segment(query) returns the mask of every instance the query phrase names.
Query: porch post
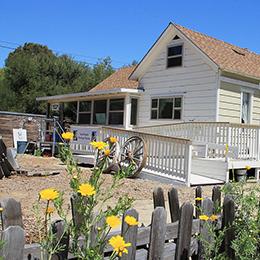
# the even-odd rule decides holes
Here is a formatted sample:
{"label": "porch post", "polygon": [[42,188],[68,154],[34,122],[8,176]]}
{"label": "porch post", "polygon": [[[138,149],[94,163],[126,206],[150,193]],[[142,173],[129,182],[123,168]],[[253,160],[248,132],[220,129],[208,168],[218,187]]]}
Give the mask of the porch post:
{"label": "porch post", "polygon": [[124,113],[124,127],[125,129],[129,129],[130,128],[130,124],[131,110],[131,103],[129,94],[128,93],[125,97]]}

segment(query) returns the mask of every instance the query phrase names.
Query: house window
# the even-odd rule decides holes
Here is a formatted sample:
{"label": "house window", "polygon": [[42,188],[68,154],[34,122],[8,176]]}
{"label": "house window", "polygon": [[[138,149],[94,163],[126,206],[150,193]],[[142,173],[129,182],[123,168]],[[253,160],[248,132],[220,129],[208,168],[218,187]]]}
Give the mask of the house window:
{"label": "house window", "polygon": [[131,98],[131,115],[130,124],[132,125],[136,125],[137,123],[137,111],[138,99],[134,98]]}
{"label": "house window", "polygon": [[174,97],[172,98],[156,98],[152,99],[151,110],[151,119],[169,119],[180,120],[182,116],[182,97]]}
{"label": "house window", "polygon": [[90,124],[91,122],[91,101],[80,101],[79,104],[79,110],[78,123],[81,124]]}
{"label": "house window", "polygon": [[242,92],[241,95],[242,95],[241,100],[241,123],[246,123],[246,124],[250,123],[250,118],[251,110],[250,112],[251,101],[251,97],[250,93]]}
{"label": "house window", "polygon": [[93,124],[106,124],[107,106],[107,100],[95,100],[94,103],[93,120]]}
{"label": "house window", "polygon": [[172,46],[168,47],[167,58],[167,68],[174,67],[182,66],[182,59],[183,49],[183,45],[178,45],[176,46]]}
{"label": "house window", "polygon": [[109,105],[109,118],[108,123],[111,125],[123,125],[124,113],[124,99],[111,99]]}

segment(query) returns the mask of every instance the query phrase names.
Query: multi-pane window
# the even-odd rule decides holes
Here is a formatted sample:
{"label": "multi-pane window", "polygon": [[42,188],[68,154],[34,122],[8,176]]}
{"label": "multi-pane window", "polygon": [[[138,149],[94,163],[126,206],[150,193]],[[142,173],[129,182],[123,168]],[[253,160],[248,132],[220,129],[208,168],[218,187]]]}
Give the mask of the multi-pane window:
{"label": "multi-pane window", "polygon": [[121,125],[123,124],[124,116],[124,99],[111,99],[109,103],[109,117],[108,124],[113,125]]}
{"label": "multi-pane window", "polygon": [[167,66],[168,68],[173,67],[182,66],[183,50],[183,45],[178,45],[176,46],[172,46],[168,47],[167,56]]}
{"label": "multi-pane window", "polygon": [[80,101],[79,104],[79,108],[78,123],[81,124],[90,124],[91,122],[91,101]]}
{"label": "multi-pane window", "polygon": [[153,98],[151,103],[151,119],[169,119],[180,120],[182,116],[182,97],[174,97],[170,98]]}

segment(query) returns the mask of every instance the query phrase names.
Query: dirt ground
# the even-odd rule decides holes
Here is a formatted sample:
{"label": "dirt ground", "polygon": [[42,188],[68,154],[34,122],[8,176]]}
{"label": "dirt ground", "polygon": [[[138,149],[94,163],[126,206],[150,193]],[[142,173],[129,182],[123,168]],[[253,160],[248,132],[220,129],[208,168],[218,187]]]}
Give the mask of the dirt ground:
{"label": "dirt ground", "polygon": [[[25,155],[19,155],[17,159],[20,167],[26,169],[30,172],[41,172],[45,173],[51,171],[60,172],[56,175],[44,176],[36,176],[30,177],[23,175],[13,175],[9,178],[0,179],[0,199],[4,197],[12,197],[21,202],[23,215],[24,227],[26,231],[27,242],[34,242],[36,231],[32,207],[33,203],[37,201],[39,192],[43,189],[48,188],[54,188],[63,193],[64,191],[65,203],[69,205],[69,199],[71,194],[71,190],[69,186],[69,177],[64,166],[60,160],[55,158],[48,158]],[[165,198],[167,198],[167,191],[171,188],[171,184],[163,184],[154,181],[139,179],[126,179],[121,181],[120,186],[115,191],[113,198],[109,203],[112,206],[119,197],[126,194],[135,199],[134,207],[139,213],[139,220],[146,225],[150,224],[153,207],[152,194],[154,188],[159,186],[163,188],[165,192]],[[181,203],[188,201],[194,202],[194,188],[190,188],[183,186],[178,186],[179,198]],[[105,180],[103,186],[104,190],[108,188],[112,181],[112,175],[105,175]],[[203,197],[210,197],[211,195],[212,186],[205,186],[203,189]],[[82,172],[83,178],[88,178],[91,172],[89,168],[82,168]]]}

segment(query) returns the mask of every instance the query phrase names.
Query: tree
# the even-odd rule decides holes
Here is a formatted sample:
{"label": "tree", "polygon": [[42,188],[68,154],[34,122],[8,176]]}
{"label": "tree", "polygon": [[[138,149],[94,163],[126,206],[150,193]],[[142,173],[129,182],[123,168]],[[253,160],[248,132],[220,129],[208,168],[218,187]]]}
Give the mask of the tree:
{"label": "tree", "polygon": [[19,112],[40,113],[45,113],[46,109],[46,104],[42,103],[40,104],[36,102],[36,97],[70,93],[74,92],[87,91],[112,73],[113,71],[110,58],[105,58],[92,67],[84,63],[80,63],[75,61],[70,57],[66,55],[59,56],[55,54],[46,46],[33,43],[27,43],[10,53],[5,63],[5,70],[3,84],[5,89],[14,93],[13,104],[9,106],[9,110],[12,108]]}

